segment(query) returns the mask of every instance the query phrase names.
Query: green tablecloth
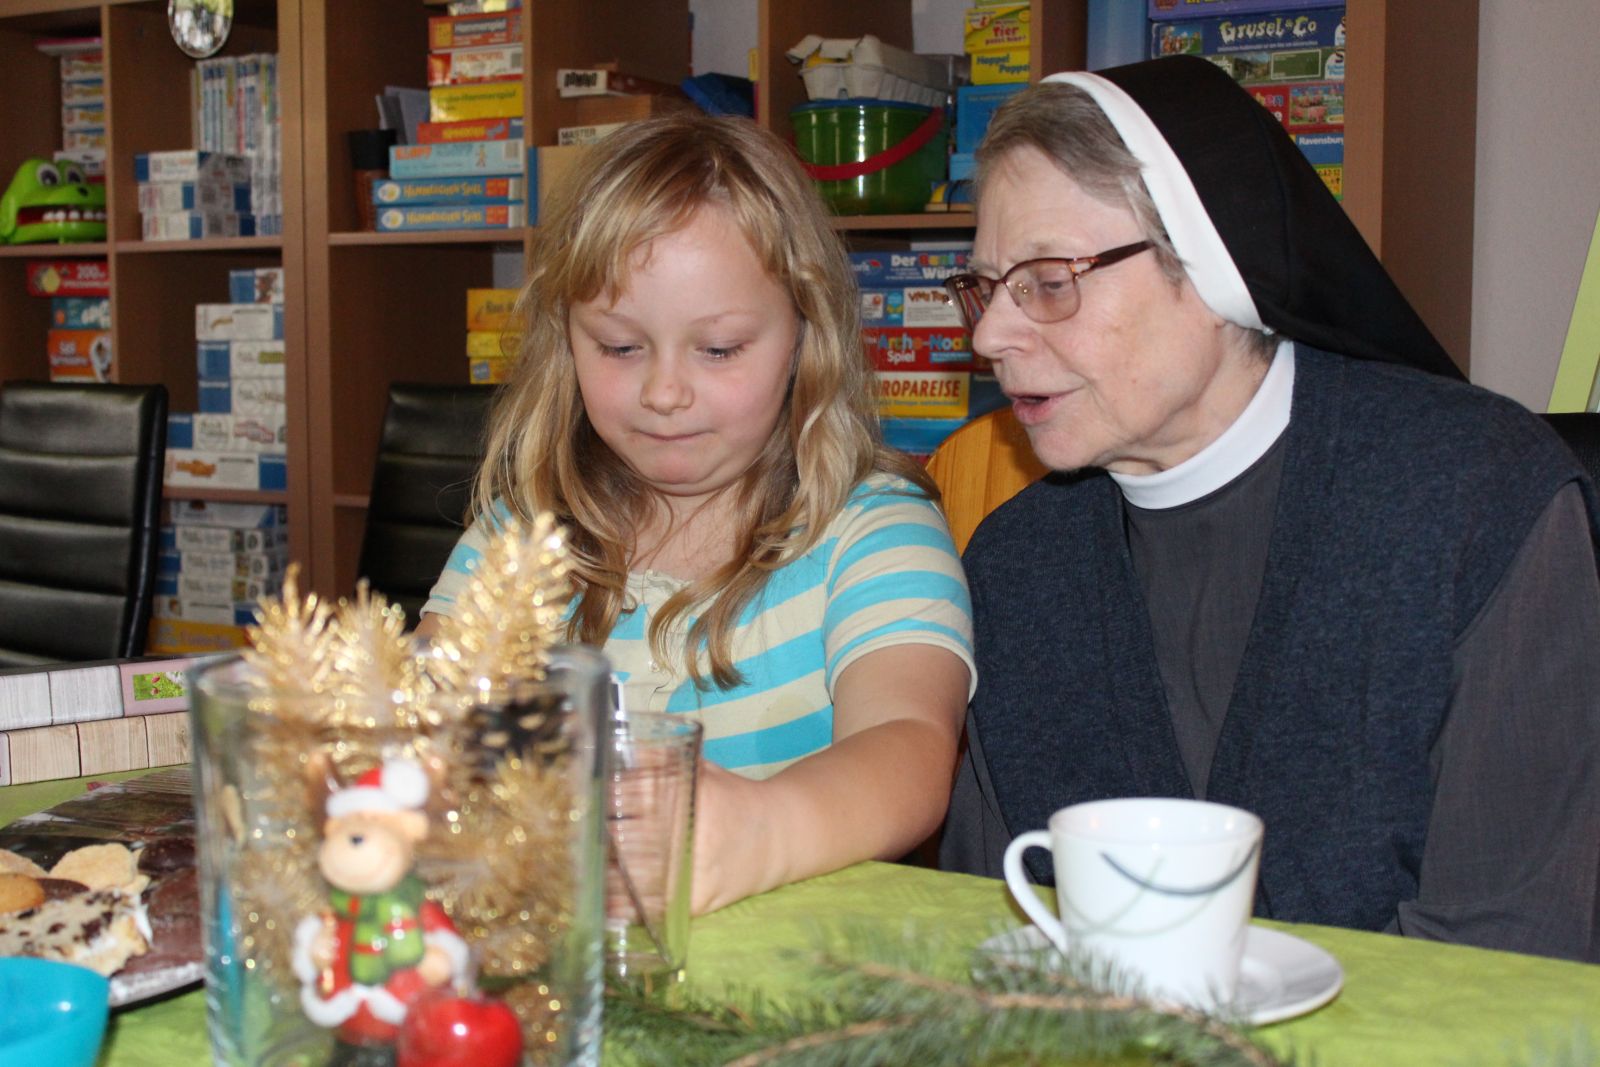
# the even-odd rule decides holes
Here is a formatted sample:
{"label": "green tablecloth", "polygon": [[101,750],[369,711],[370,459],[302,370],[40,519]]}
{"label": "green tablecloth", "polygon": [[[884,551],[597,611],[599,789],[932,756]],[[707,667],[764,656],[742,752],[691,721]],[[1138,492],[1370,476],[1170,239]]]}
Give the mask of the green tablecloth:
{"label": "green tablecloth", "polygon": [[[1316,926],[1267,924],[1329,949],[1345,969],[1345,989],[1334,1002],[1314,1013],[1261,1031],[1270,1045],[1323,1067],[1371,1067],[1379,1064],[1481,1066],[1510,1064],[1536,1040],[1547,1044],[1570,1036],[1576,1023],[1600,1028],[1600,967]],[[862,918],[894,929],[906,918],[942,928],[957,945],[974,945],[998,930],[1023,924],[1001,882],[887,864],[867,863],[753,898],[696,921],[692,927],[689,976],[696,989],[712,995],[733,984],[779,997],[805,989],[807,965],[782,950],[811,948],[819,921]],[[103,1067],[166,1067],[207,1062],[203,994],[198,991],[115,1014],[109,1032]],[[82,782],[0,788],[0,824],[62,800],[82,789]]]}

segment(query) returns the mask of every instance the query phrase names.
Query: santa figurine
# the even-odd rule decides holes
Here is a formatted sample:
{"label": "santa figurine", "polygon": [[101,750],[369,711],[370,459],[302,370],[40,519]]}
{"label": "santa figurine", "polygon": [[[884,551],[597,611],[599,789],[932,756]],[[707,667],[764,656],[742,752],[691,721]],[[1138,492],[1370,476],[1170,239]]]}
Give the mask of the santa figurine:
{"label": "santa figurine", "polygon": [[318,854],[319,869],[330,887],[329,907],[320,914],[304,916],[295,930],[293,961],[305,1014],[319,1026],[336,1028],[340,1046],[334,1063],[386,1063],[410,1005],[431,990],[464,983],[470,962],[467,947],[438,903],[426,899],[424,882],[414,873],[415,847],[428,833],[428,819],[423,809],[430,790],[427,775],[417,761],[400,758],[386,761],[330,795],[325,806],[324,839]]}

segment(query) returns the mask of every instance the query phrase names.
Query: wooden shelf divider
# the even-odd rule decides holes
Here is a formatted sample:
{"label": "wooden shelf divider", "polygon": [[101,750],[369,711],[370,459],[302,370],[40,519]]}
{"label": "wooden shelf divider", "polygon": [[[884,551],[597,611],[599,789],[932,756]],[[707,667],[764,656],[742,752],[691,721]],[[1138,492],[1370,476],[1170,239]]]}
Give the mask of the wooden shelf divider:
{"label": "wooden shelf divider", "polygon": [[106,242],[76,242],[74,243],[42,243],[15,245],[0,245],[0,258],[56,259],[61,258],[106,256],[111,246]]}
{"label": "wooden shelf divider", "polygon": [[871,231],[900,231],[970,229],[975,225],[975,213],[971,209],[913,214],[836,216],[833,222],[834,229],[843,232]]}
{"label": "wooden shelf divider", "polygon": [[527,230],[523,228],[509,228],[502,230],[456,230],[397,232],[349,231],[327,234],[327,243],[334,247],[399,246],[438,244],[477,245],[486,244],[518,245],[524,241]]}

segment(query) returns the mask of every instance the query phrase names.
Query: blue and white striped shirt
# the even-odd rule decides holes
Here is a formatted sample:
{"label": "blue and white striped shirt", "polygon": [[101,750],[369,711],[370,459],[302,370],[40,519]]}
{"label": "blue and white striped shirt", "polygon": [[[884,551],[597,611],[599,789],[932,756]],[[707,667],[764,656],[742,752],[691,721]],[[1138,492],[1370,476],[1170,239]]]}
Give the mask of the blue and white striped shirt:
{"label": "blue and white striped shirt", "polygon": [[[630,707],[691,715],[705,726],[705,758],[748,777],[765,778],[832,743],[833,735],[832,687],[843,669],[868,652],[900,644],[926,644],[949,649],[966,663],[975,686],[970,599],[961,565],[942,514],[907,481],[875,474],[854,491],[845,507],[811,551],[774,572],[741,614],[733,635],[733,660],[745,680],[733,689],[697,689],[679,663],[657,663],[646,639],[651,618],[686,581],[649,571],[629,575],[627,591],[632,608],[622,615],[604,647]],[[462,536],[423,611],[447,614],[484,542],[474,526]]]}

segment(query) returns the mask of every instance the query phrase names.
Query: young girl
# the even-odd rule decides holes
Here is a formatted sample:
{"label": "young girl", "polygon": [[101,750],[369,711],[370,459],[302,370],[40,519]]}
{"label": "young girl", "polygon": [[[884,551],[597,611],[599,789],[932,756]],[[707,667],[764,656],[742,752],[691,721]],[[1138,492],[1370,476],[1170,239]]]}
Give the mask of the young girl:
{"label": "young girl", "polygon": [[423,610],[446,615],[498,514],[552,511],[566,524],[579,567],[570,638],[604,648],[634,707],[687,714],[704,723],[705,747],[697,811],[694,887],[696,913],[861,860],[901,856],[937,828],[946,809],[963,713],[973,682],[969,601],[961,568],[929,481],[918,467],[879,443],[872,373],[861,348],[858,298],[846,257],[814,189],[784,144],[749,121],[684,115],[631,124],[592,148],[546,208],[520,305],[525,329],[517,374],[497,402],[468,528]]}

